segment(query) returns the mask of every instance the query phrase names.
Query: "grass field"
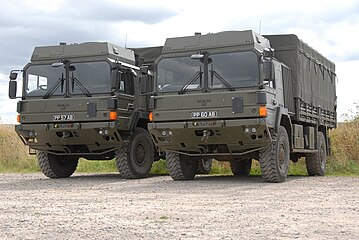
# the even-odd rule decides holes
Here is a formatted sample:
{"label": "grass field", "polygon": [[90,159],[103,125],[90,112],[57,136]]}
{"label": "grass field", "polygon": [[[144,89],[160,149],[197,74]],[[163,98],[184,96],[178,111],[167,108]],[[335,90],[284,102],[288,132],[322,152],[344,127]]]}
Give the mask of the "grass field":
{"label": "grass field", "polygon": [[[359,176],[359,118],[351,121],[339,124],[338,128],[330,132],[332,147],[332,156],[328,157],[327,170],[327,175],[354,175]],[[28,149],[24,145],[15,132],[13,125],[0,125],[0,172],[15,172],[26,173],[39,171],[35,157],[28,154]],[[81,158],[76,172],[117,172],[114,160],[108,161],[88,161]],[[289,170],[289,175],[307,175],[305,160],[301,159],[296,163],[291,163]],[[210,174],[232,174],[228,162],[219,162],[215,161]],[[164,159],[154,163],[151,172],[155,174],[167,174],[166,164]],[[254,160],[252,167],[251,175],[261,175],[258,162]]]}

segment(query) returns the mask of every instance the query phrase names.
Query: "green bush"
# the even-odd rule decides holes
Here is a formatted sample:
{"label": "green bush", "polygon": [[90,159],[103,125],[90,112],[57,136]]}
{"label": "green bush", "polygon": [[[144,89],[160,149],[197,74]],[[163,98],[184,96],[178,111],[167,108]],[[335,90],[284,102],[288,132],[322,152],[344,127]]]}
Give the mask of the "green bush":
{"label": "green bush", "polygon": [[158,161],[154,162],[152,166],[151,171],[150,173],[153,174],[168,174],[167,165],[166,166],[166,161],[162,159],[161,159]]}
{"label": "green bush", "polygon": [[117,172],[117,169],[114,160],[104,160],[100,161],[96,160],[90,160],[82,159],[82,157],[79,161],[78,168],[77,166],[76,172],[97,172],[101,173],[108,172]]}

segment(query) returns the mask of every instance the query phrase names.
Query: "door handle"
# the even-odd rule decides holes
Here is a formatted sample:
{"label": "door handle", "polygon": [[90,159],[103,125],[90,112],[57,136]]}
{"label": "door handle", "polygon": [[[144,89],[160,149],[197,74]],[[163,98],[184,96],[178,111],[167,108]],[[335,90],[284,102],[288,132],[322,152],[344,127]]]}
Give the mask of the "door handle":
{"label": "door handle", "polygon": [[132,103],[128,103],[127,108],[128,111],[130,111],[134,109],[134,104]]}
{"label": "door handle", "polygon": [[272,103],[273,105],[277,105],[277,100],[274,98],[272,98]]}

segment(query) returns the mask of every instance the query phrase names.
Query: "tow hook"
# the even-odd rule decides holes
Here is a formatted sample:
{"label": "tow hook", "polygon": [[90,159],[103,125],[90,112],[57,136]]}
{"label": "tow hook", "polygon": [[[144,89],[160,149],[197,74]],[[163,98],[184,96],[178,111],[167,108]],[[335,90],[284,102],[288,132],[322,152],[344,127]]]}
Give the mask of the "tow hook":
{"label": "tow hook", "polygon": [[201,142],[206,142],[208,139],[210,135],[210,131],[207,130],[203,130],[203,136],[201,138]]}
{"label": "tow hook", "polygon": [[67,131],[64,131],[62,134],[61,140],[64,141],[70,138],[71,136],[71,132]]}

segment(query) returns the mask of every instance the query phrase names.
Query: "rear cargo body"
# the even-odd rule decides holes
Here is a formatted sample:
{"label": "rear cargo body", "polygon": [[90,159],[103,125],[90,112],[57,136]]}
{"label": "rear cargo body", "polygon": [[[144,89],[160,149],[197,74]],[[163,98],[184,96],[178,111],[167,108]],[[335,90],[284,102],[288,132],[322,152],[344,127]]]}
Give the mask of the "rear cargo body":
{"label": "rear cargo body", "polygon": [[336,96],[336,83],[335,64],[298,38],[296,35],[290,34],[286,35],[264,35],[270,41],[271,45],[275,50],[275,58],[276,58],[291,69],[291,73],[290,81],[284,81],[284,99],[285,106],[292,114],[293,120],[322,125],[331,128],[336,127],[336,109],[337,105]]}

